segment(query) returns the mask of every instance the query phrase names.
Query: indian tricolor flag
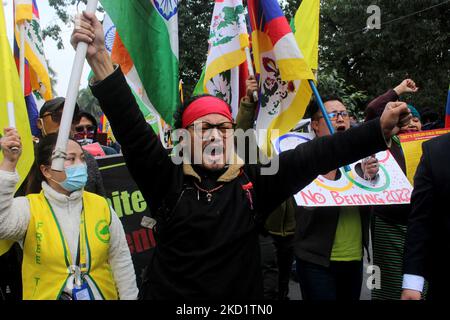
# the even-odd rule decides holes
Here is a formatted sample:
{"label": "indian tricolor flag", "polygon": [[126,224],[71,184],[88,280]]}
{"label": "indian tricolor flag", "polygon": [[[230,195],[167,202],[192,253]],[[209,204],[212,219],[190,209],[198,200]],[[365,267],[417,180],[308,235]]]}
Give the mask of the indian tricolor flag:
{"label": "indian tricolor flag", "polygon": [[[164,120],[170,124],[173,124],[173,114],[180,102],[178,90],[179,83],[178,76],[178,0],[101,0],[101,4],[113,22],[120,37],[120,43],[113,40],[112,57],[121,64],[129,80],[137,85],[137,94],[142,88],[144,102],[157,111]],[[139,83],[143,84],[140,90]],[[116,48],[118,55],[114,54]],[[131,59],[128,61],[128,54]]]}
{"label": "indian tricolor flag", "polygon": [[148,97],[133,61],[130,56],[121,39],[117,32],[116,27],[109,16],[105,14],[103,25],[105,40],[105,46],[113,62],[119,64],[132,91],[143,115],[146,120],[152,127],[155,132],[156,133],[160,132],[160,118],[158,112],[155,110]]}
{"label": "indian tricolor flag", "polygon": [[260,105],[256,125],[259,146],[269,155],[271,154],[271,141],[291,130],[304,115],[312,93],[308,79],[314,79],[313,74],[298,46],[290,27],[279,5],[277,0],[248,0],[248,8],[251,28],[252,45],[256,71],[260,76]]}

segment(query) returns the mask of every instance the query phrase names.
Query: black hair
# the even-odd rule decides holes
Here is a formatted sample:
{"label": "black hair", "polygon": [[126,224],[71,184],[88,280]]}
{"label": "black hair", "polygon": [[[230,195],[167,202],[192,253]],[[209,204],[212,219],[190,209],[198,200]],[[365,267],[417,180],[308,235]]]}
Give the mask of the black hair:
{"label": "black hair", "polygon": [[[52,133],[42,138],[41,138],[35,147],[34,151],[35,155],[35,159],[29,174],[26,187],[26,194],[34,193],[38,193],[42,190],[41,183],[46,180],[40,169],[41,165],[50,166],[52,162],[52,155],[55,148],[57,142],[58,134],[56,133]],[[70,139],[78,144],[79,143],[75,140],[71,138]]]}
{"label": "black hair", "polygon": [[86,111],[82,110],[78,113],[78,117],[80,120],[80,122],[82,117],[86,118],[90,121],[91,121],[94,127],[95,127],[94,132],[94,139],[93,137],[94,142],[97,142],[97,135],[98,123],[95,117],[90,113]]}
{"label": "black hair", "polygon": [[424,108],[421,113],[422,123],[434,122],[440,119],[439,113],[438,113],[434,110],[430,108]]}
{"label": "black hair", "polygon": [[[182,128],[182,115],[189,105],[198,99],[204,97],[215,97],[215,96],[208,94],[201,94],[203,95],[198,95],[190,97],[190,98],[185,100],[183,104],[176,110],[173,116],[175,121],[174,122],[174,129],[178,129]],[[230,112],[232,112],[231,106],[227,103]]]}
{"label": "black hair", "polygon": [[[317,120],[317,115],[320,111],[320,110],[319,106],[315,97],[310,101],[310,102],[307,108],[309,112],[309,116],[310,116],[312,120]],[[335,94],[326,94],[321,96],[323,103],[330,101],[338,101],[344,104],[342,98],[339,96]]]}

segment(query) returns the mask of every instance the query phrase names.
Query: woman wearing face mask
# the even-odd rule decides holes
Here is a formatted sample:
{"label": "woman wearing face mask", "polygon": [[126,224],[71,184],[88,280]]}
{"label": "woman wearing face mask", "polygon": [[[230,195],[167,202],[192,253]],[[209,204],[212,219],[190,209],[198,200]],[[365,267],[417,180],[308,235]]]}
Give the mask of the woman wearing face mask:
{"label": "woman wearing face mask", "polygon": [[[138,293],[133,265],[122,225],[116,214],[109,206],[104,198],[83,190],[87,177],[86,166],[82,149],[77,142],[69,139],[64,172],[51,170],[51,158],[57,139],[55,134],[48,135],[40,141],[36,151],[35,167],[36,171],[34,176],[43,188],[40,193],[21,197],[13,198],[16,185],[19,179],[15,169],[21,153],[20,137],[15,129],[7,128],[0,144],[4,157],[0,165],[0,239],[16,240],[23,246],[22,276],[23,280],[23,298],[36,300],[71,299],[85,300],[110,299],[136,299]],[[19,150],[13,151],[14,146]]]}

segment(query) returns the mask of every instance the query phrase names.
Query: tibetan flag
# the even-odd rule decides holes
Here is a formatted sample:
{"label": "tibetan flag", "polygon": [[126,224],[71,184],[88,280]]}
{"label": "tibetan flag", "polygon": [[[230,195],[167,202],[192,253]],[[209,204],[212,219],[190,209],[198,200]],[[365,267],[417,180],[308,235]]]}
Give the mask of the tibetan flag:
{"label": "tibetan flag", "polygon": [[14,1],[15,7],[14,9],[15,13],[15,23],[18,24],[25,22],[30,21],[33,19],[33,1],[31,0],[16,0]]}
{"label": "tibetan flag", "polygon": [[320,0],[303,0],[293,20],[294,29],[293,29],[296,41],[301,51],[304,55],[304,58],[307,64],[314,70],[318,70],[318,52],[320,8]]}
{"label": "tibetan flag", "polygon": [[[20,180],[17,186],[18,188],[27,175],[34,160],[34,151],[32,137],[27,113],[27,109],[15,63],[7,36],[3,10],[3,6],[0,6],[0,96],[0,134],[3,134],[3,129],[9,127],[7,105],[11,103],[14,107],[14,111],[16,127],[21,137],[23,151],[17,166],[17,170],[20,176]],[[0,162],[3,156],[0,152]]]}
{"label": "tibetan flag", "polygon": [[[24,66],[24,75],[25,79],[24,80],[24,95],[27,96],[31,94],[32,92],[31,82],[30,77],[30,71],[29,64],[26,58],[25,57]],[[20,72],[20,52],[19,47],[15,39],[14,40],[14,56],[18,72]]]}
{"label": "tibetan flag", "polygon": [[[148,101],[166,122],[173,125],[173,114],[180,103],[178,88],[179,83],[178,36],[178,0],[101,0],[101,4],[113,22],[123,44],[130,56],[148,97]],[[121,65],[126,68],[130,68],[129,64]]]}
{"label": "tibetan flag", "polygon": [[208,42],[209,46],[208,54],[206,64],[197,87],[194,94],[207,93],[216,96],[222,99],[232,106],[233,117],[236,117],[240,98],[240,83],[239,66],[246,61],[245,48],[249,46],[247,27],[242,0],[216,0],[213,11]]}
{"label": "tibetan flag", "polygon": [[446,108],[445,125],[446,128],[450,128],[450,85],[449,85],[447,101]]}
{"label": "tibetan flag", "polygon": [[36,0],[15,0],[14,4],[15,20],[15,44],[14,44],[17,60],[19,55],[18,51],[20,44],[20,36],[19,25],[24,24],[25,40],[25,91],[26,95],[31,94],[29,86],[31,84],[31,90],[36,91],[41,95],[44,100],[50,100],[52,97],[52,91],[50,78],[47,63],[44,52],[42,33],[40,26],[38,6],[37,8]]}
{"label": "tibetan flag", "polygon": [[34,96],[35,95],[31,94],[25,97],[25,98],[30,127],[32,135],[36,137],[40,136],[41,132],[37,126],[37,121],[39,117],[39,111],[38,111]]}
{"label": "tibetan flag", "polygon": [[[105,45],[106,49],[114,63],[120,64],[128,84],[137,100],[138,104],[143,115],[146,120],[152,127],[156,134],[159,132],[159,116],[157,111],[155,110],[148,97],[133,61],[121,40],[120,36],[118,35],[116,27],[109,16],[106,13],[103,22],[103,27],[105,38]],[[108,132],[104,128],[104,132]]]}
{"label": "tibetan flag", "polygon": [[249,76],[247,63],[245,60],[242,64],[229,70],[223,71],[206,82],[206,90],[204,89],[205,67],[203,70],[199,81],[194,89],[193,96],[207,93],[220,98],[227,102],[232,107],[232,115],[234,119],[236,118],[238,111],[240,99],[246,95],[246,89],[245,82]]}
{"label": "tibetan flag", "polygon": [[253,52],[256,72],[260,77],[260,90],[259,109],[256,124],[258,144],[267,155],[271,156],[271,141],[291,130],[304,115],[312,93],[308,80],[314,78],[313,74],[298,46],[290,27],[279,5],[277,0],[248,0],[248,8],[250,21]]}

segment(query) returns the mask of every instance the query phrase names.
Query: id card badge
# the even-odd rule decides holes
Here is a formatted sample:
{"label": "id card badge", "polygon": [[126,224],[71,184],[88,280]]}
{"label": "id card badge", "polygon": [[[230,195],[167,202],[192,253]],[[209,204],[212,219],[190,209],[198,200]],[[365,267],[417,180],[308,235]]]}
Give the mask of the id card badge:
{"label": "id card badge", "polygon": [[73,300],[93,300],[93,297],[92,297],[88,286],[86,282],[85,282],[78,288],[74,287],[72,290],[72,294]]}

